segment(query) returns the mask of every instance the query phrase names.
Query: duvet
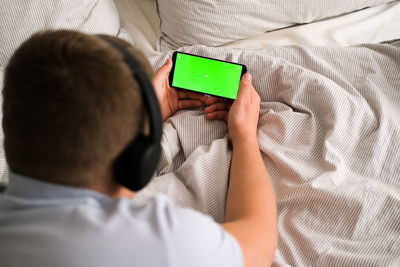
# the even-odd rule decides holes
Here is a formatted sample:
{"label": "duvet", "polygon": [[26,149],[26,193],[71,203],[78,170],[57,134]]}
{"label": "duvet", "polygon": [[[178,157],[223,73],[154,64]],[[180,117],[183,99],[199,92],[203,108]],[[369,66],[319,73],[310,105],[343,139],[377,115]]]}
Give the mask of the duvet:
{"label": "duvet", "polygon": [[[400,41],[392,41],[387,43],[341,48],[294,46],[252,50],[225,49],[196,46],[179,49],[182,51],[246,64],[253,77],[253,84],[262,98],[258,129],[258,140],[265,164],[273,182],[278,204],[278,222],[279,242],[275,262],[282,265],[309,266],[399,266],[400,260]],[[168,194],[177,204],[202,211],[220,222],[224,220],[224,209],[230,169],[231,151],[228,144],[226,122],[206,120],[202,109],[181,111],[164,123],[164,133],[162,139],[162,157],[152,183],[136,196],[135,203],[143,204],[156,193]],[[156,70],[171,55],[173,51],[149,58]]]}

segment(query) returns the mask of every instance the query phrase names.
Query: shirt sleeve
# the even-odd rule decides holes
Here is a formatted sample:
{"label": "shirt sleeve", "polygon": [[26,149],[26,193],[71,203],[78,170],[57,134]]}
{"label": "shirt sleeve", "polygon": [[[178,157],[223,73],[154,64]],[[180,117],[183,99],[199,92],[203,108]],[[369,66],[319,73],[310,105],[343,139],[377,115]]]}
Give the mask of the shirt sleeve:
{"label": "shirt sleeve", "polygon": [[205,266],[209,267],[213,266],[217,267],[232,266],[243,267],[243,258],[241,249],[239,244],[235,238],[223,229],[221,225],[215,222],[212,218],[194,210],[177,207],[174,207],[174,212],[176,216],[175,226],[172,233],[173,244],[176,262],[177,266]]}

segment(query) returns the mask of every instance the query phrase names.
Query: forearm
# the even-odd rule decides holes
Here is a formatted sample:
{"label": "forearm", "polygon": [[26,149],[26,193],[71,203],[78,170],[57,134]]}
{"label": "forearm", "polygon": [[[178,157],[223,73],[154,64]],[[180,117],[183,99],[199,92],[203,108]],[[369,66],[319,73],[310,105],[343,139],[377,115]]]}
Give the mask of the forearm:
{"label": "forearm", "polygon": [[233,144],[233,152],[230,176],[230,180],[227,200],[226,215],[226,220],[230,221],[246,217],[251,217],[264,219],[275,217],[276,209],[275,195],[258,146],[257,139],[241,141]]}
{"label": "forearm", "polygon": [[233,143],[233,152],[229,186],[226,207],[226,222],[244,222],[248,227],[244,237],[249,243],[254,243],[254,247],[261,247],[265,254],[270,254],[265,256],[272,260],[275,251],[277,234],[276,223],[276,203],[274,191],[268,174],[263,161],[256,138],[237,141]]}

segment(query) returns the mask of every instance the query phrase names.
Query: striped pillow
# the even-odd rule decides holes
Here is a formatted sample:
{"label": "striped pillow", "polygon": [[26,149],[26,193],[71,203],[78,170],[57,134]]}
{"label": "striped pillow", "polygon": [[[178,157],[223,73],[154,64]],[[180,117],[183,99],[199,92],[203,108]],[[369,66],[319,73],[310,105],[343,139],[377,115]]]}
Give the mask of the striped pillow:
{"label": "striped pillow", "polygon": [[163,51],[180,47],[198,44],[209,46],[218,46],[229,42],[297,24],[307,23],[342,14],[356,10],[389,2],[394,0],[302,0],[292,1],[270,0],[162,0],[157,0],[157,8],[161,23],[161,30],[162,34],[160,38],[159,49]]}
{"label": "striped pillow", "polygon": [[88,33],[102,33],[116,36],[121,34],[119,15],[112,0],[9,0],[2,0],[0,4],[0,66],[4,67],[14,51],[20,44],[34,33],[38,31],[52,29],[73,29],[82,31]]}

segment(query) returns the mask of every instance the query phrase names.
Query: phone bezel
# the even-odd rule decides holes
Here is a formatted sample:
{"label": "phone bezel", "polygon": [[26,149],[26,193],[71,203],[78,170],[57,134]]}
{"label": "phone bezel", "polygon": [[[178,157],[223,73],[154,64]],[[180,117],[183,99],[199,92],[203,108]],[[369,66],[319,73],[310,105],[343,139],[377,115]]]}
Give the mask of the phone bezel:
{"label": "phone bezel", "polygon": [[173,80],[176,62],[176,58],[178,53],[189,55],[191,56],[203,58],[215,61],[218,61],[237,65],[242,66],[242,70],[240,78],[247,72],[247,67],[243,64],[227,61],[217,59],[208,57],[201,56],[184,52],[174,51],[173,55],[172,56],[172,68],[169,75],[169,86],[177,89],[186,90],[199,93],[203,93],[203,94],[215,96],[232,100],[235,100],[235,98],[231,98],[223,96],[208,93],[196,91],[197,90],[192,90],[188,88],[177,87],[172,85],[172,80]]}

